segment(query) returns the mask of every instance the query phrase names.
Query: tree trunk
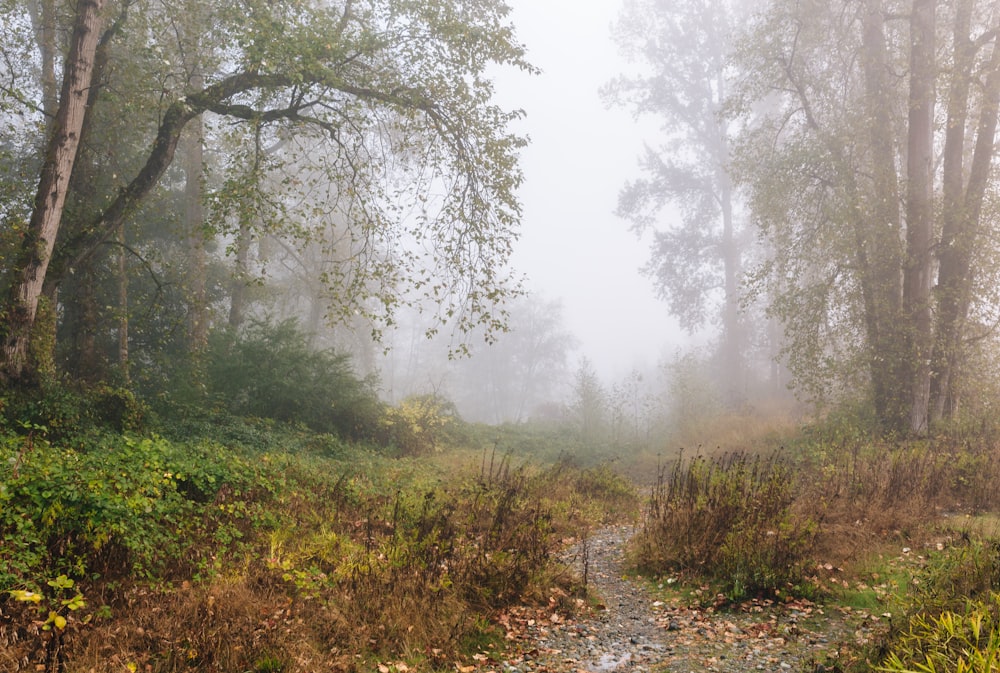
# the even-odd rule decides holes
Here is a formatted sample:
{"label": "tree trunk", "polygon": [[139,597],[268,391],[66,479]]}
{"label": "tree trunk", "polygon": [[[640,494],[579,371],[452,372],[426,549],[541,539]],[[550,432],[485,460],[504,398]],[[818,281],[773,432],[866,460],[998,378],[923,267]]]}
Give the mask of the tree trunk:
{"label": "tree trunk", "polygon": [[248,224],[242,222],[237,235],[236,244],[235,267],[232,278],[231,285],[230,309],[228,323],[231,328],[237,329],[241,327],[244,321],[246,296],[249,279],[249,262],[251,239],[251,232]]}
{"label": "tree trunk", "polygon": [[[184,157],[186,178],[185,191],[185,218],[188,237],[188,298],[189,306],[188,317],[188,346],[192,354],[202,353],[207,343],[208,311],[206,288],[207,258],[205,246],[204,215],[202,185],[203,153],[203,134],[201,121],[199,117],[189,126],[188,141]],[[200,81],[196,85],[200,89]]]}
{"label": "tree trunk", "polygon": [[[736,228],[734,210],[734,188],[729,171],[732,157],[729,142],[730,133],[725,120],[717,116],[714,139],[709,141],[716,155],[714,160],[719,203],[722,219],[722,232],[720,244],[720,253],[723,266],[725,298],[722,313],[722,348],[723,380],[727,382],[726,401],[730,408],[737,409],[746,403],[746,368],[744,360],[744,339],[741,321],[740,296],[740,278],[742,271],[741,249],[736,237]],[[724,65],[725,55],[719,52],[716,56],[718,67],[715,84],[717,96],[714,106],[721,108],[728,94]]]}
{"label": "tree trunk", "polygon": [[[939,420],[949,413],[962,353],[961,345],[974,281],[973,256],[979,235],[982,207],[995,152],[995,141],[1000,103],[1000,48],[994,39],[993,52],[987,70],[973,156],[968,171],[968,183],[963,194],[965,138],[973,46],[968,36],[968,19],[965,19],[963,41],[969,54],[954,76],[962,79],[949,101],[948,127],[945,146],[943,224],[942,238],[938,253],[939,267],[937,292],[938,306],[938,325],[934,349],[932,386],[933,402],[931,413],[932,420]],[[959,38],[957,25],[956,42]]]}
{"label": "tree trunk", "polygon": [[118,324],[118,359],[119,369],[124,383],[128,384],[130,379],[129,354],[129,318],[128,295],[128,279],[127,272],[124,222],[118,228],[117,236],[119,245],[117,260],[117,271],[119,311]]}
{"label": "tree trunk", "polygon": [[78,0],[74,27],[64,72],[64,77],[55,124],[42,168],[32,216],[14,267],[14,276],[5,309],[7,327],[3,336],[0,354],[0,380],[10,383],[23,383],[32,377],[28,353],[40,296],[62,217],[70,178],[79,146],[80,137],[87,108],[86,104],[94,67],[94,58],[98,43],[104,0]]}
{"label": "tree trunk", "polygon": [[740,316],[740,293],[739,282],[741,262],[739,245],[736,240],[733,207],[733,190],[731,182],[725,170],[721,170],[719,177],[723,225],[721,248],[725,282],[725,294],[723,310],[723,334],[722,355],[724,380],[728,382],[727,403],[734,410],[745,404],[745,367],[743,357],[743,343]]}
{"label": "tree trunk", "polygon": [[863,18],[862,53],[866,108],[869,124],[872,184],[868,203],[856,214],[855,235],[856,257],[861,279],[868,343],[873,402],[876,414],[885,429],[896,430],[905,428],[907,407],[905,394],[905,359],[901,351],[901,312],[902,290],[901,218],[891,102],[886,93],[891,87],[882,3],[878,0],[868,0]]}
{"label": "tree trunk", "polygon": [[931,304],[932,258],[934,207],[933,202],[933,120],[935,89],[935,0],[914,0],[910,19],[910,67],[907,160],[906,218],[907,225],[903,304],[908,348],[904,352],[910,367],[909,385],[910,397],[909,431],[916,434],[926,434],[928,422],[932,346],[933,342]]}
{"label": "tree trunk", "polygon": [[101,378],[103,372],[97,345],[97,332],[99,328],[99,312],[95,284],[98,276],[90,263],[77,270],[78,278],[76,296],[76,316],[73,345],[75,363],[71,370],[77,379],[92,384]]}
{"label": "tree trunk", "polygon": [[42,99],[42,110],[49,125],[53,123],[58,111],[58,88],[55,70],[55,64],[57,52],[56,41],[56,13],[54,0],[41,0],[38,4],[28,3],[31,18],[39,49]]}

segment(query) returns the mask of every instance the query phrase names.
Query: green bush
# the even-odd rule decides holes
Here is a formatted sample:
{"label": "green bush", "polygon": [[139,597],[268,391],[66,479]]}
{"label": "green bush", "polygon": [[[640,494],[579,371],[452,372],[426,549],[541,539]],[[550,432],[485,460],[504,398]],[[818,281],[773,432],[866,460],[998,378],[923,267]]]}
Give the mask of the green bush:
{"label": "green bush", "polygon": [[136,431],[143,427],[147,413],[147,407],[129,389],[101,384],[91,388],[75,387],[64,382],[46,381],[36,387],[19,390],[0,405],[0,412],[9,427],[26,431],[43,427],[47,437],[54,441],[81,436],[92,430],[110,430],[115,432]]}
{"label": "green bush", "polygon": [[913,585],[909,599],[912,610],[935,612],[948,610],[960,611],[967,600],[984,600],[994,593],[1000,592],[1000,540],[969,537],[966,533],[960,544],[949,547],[942,553],[931,557]]}
{"label": "green bush", "polygon": [[890,650],[876,670],[904,673],[982,673],[1000,670],[1000,597],[994,594],[984,601],[969,601],[962,612],[946,611],[933,616],[920,611],[910,618],[904,631],[894,639]]}
{"label": "green bush", "polygon": [[325,351],[313,352],[293,319],[276,324],[258,323],[239,333],[227,330],[216,331],[210,337],[206,368],[207,385],[210,393],[223,408],[236,415],[268,418],[283,422],[300,423],[318,432],[330,432],[354,439],[368,438],[374,433],[382,409],[375,393],[373,382],[360,380],[355,376],[348,355]]}
{"label": "green bush", "polygon": [[9,435],[0,440],[0,537],[6,542],[0,549],[0,589],[37,585],[45,578],[61,574],[81,579],[96,574],[109,578],[131,575],[162,575],[172,568],[199,563],[187,551],[209,537],[218,557],[237,545],[248,521],[260,520],[262,516],[249,516],[249,504],[269,482],[254,464],[218,446],[174,444],[158,438],[135,439],[113,435],[90,440],[83,448],[56,447],[42,437]]}
{"label": "green bush", "polygon": [[9,396],[3,407],[5,424],[10,428],[31,433],[43,428],[46,435],[51,439],[55,440],[77,434],[86,426],[90,425],[92,416],[89,412],[86,397],[78,391],[59,383],[46,382],[35,388],[27,388],[18,390]]}

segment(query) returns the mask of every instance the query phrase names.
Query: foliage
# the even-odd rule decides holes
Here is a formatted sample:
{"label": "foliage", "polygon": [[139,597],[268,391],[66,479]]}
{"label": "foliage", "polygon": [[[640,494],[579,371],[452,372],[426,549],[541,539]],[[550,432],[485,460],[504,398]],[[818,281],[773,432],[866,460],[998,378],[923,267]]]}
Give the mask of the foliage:
{"label": "foliage", "polygon": [[[919,3],[899,21],[892,2],[840,3],[769,1],[745,24],[739,49],[730,66],[741,74],[728,106],[743,125],[732,165],[736,178],[748,187],[750,211],[763,236],[767,256],[752,275],[751,294],[768,302],[770,316],[781,323],[785,338],[782,354],[802,395],[821,406],[864,391],[884,432],[926,434],[931,424],[957,410],[970,364],[981,359],[974,351],[995,348],[984,325],[994,322],[996,254],[989,213],[996,198],[992,165],[995,159],[996,107],[1000,95],[996,37],[980,2],[962,0],[936,9],[936,3]],[[932,123],[932,109],[947,110],[941,124]]]}
{"label": "foliage", "polygon": [[[354,656],[425,657],[438,668],[477,654],[487,641],[502,647],[488,618],[498,606],[537,599],[547,605],[551,590],[573,579],[553,563],[560,541],[637,504],[627,484],[607,469],[585,470],[567,461],[549,468],[513,467],[509,458],[478,459],[452,449],[411,461],[279,424],[256,421],[239,430],[237,419],[222,415],[217,426],[188,421],[173,439],[90,432],[68,443],[49,441],[41,427],[29,435],[3,434],[0,449],[0,590],[13,599],[4,604],[8,649],[0,648],[0,668],[15,660],[41,664],[57,645],[63,661],[84,669],[110,661],[124,668],[154,666],[159,670],[302,670],[294,661],[324,661],[332,668],[355,662]],[[220,642],[217,624],[228,623],[230,636]],[[47,621],[53,627],[47,633],[33,629],[32,623]]]}
{"label": "foliage", "polygon": [[984,538],[964,532],[956,544],[950,545],[940,553],[933,555],[918,575],[907,598],[909,611],[937,614],[948,611],[961,612],[968,601],[987,603],[1000,592],[1000,538]]}
{"label": "foliage", "polygon": [[461,423],[453,403],[434,394],[409,396],[396,406],[387,408],[380,422],[380,437],[385,445],[393,448],[402,455],[412,456],[425,455],[442,449],[444,444]]}
{"label": "foliage", "polygon": [[[102,436],[80,448],[59,447],[40,437],[6,436],[0,449],[0,529],[10,544],[4,551],[0,587],[27,586],[37,591],[38,573],[63,574],[79,579],[95,573],[108,579],[130,576],[156,576],[177,565],[188,567],[206,561],[185,553],[189,546],[210,538],[217,542],[216,556],[232,548],[243,535],[240,519],[247,515],[247,500],[254,488],[270,488],[265,482],[256,480],[253,464],[219,447],[176,445],[161,439]],[[199,522],[193,513],[210,505],[219,507],[221,514],[214,522]]]}
{"label": "foliage", "polygon": [[44,434],[51,440],[64,439],[85,433],[89,430],[136,431],[144,428],[148,414],[148,408],[130,389],[103,384],[91,387],[77,387],[61,381],[48,381],[30,389],[12,390],[6,402],[0,405],[0,411],[8,426],[30,431],[34,429],[44,429]]}
{"label": "foliage", "polygon": [[757,595],[803,590],[805,564],[816,532],[815,524],[792,516],[791,507],[795,494],[790,478],[791,468],[787,461],[776,455],[766,459],[741,453],[732,453],[716,458],[677,459],[669,471],[663,466],[653,489],[642,529],[633,544],[632,555],[638,567],[656,574],[672,572],[695,573],[719,583],[721,591],[733,601]]}
{"label": "foliage", "polygon": [[955,544],[939,547],[913,575],[907,594],[899,598],[895,609],[903,615],[901,622],[887,634],[876,670],[933,672],[938,671],[989,671],[1000,665],[1000,544],[996,538],[983,538],[965,531]]}
{"label": "foliage", "polygon": [[206,360],[206,379],[209,392],[230,413],[302,424],[318,432],[338,433],[345,437],[362,438],[370,434],[381,411],[372,381],[360,380],[354,375],[348,355],[329,352],[315,352],[309,349],[305,336],[298,328],[293,319],[276,324],[255,323],[242,332],[218,330],[211,334]]}
{"label": "foliage", "polygon": [[637,115],[653,117],[659,124],[659,137],[648,143],[640,162],[644,176],[623,186],[618,202],[618,215],[628,219],[637,233],[655,230],[651,258],[645,269],[681,326],[692,333],[713,321],[722,327],[718,353],[723,363],[719,384],[726,392],[726,403],[736,405],[741,399],[750,342],[749,325],[754,302],[743,300],[741,287],[753,240],[731,172],[731,144],[739,125],[723,112],[739,71],[732,67],[733,42],[738,28],[745,20],[751,5],[723,0],[689,0],[667,3],[640,0],[626,3],[613,32],[625,56],[643,66],[643,75],[620,77],[603,88],[605,98],[631,109]]}
{"label": "foliage", "polygon": [[910,618],[906,632],[897,639],[882,665],[874,670],[913,673],[982,673],[1000,668],[1000,597],[993,595],[988,602],[970,602],[964,611],[958,613],[949,611],[932,616],[921,613]]}
{"label": "foliage", "polygon": [[[48,268],[38,280],[62,287],[58,339],[62,366],[75,375],[104,378],[116,363],[122,371],[160,361],[159,342],[179,343],[194,314],[237,304],[234,287],[261,282],[286,261],[269,256],[267,247],[280,246],[290,259],[311,246],[329,263],[311,268],[310,288],[321,307],[319,315],[344,325],[361,316],[375,335],[394,324],[403,306],[437,307],[431,333],[447,325],[464,335],[476,329],[493,336],[504,329],[505,302],[521,294],[520,282],[508,267],[520,215],[518,153],[527,141],[509,129],[522,112],[502,109],[495,102],[490,70],[502,66],[533,72],[509,21],[505,3],[365,0],[335,7],[323,2],[184,2],[165,9],[129,4],[108,7],[99,42],[94,86],[89,88],[79,165],[68,185],[65,214]],[[4,270],[15,271],[17,248],[36,237],[24,235],[38,172],[38,151],[52,126],[44,122],[61,73],[44,62],[63,63],[65,43],[54,36],[72,34],[73,11],[53,11],[48,41],[28,3],[6,3],[0,10],[6,30],[0,43],[8,85],[0,93],[0,119],[4,124],[0,194],[5,194],[0,242]],[[210,157],[196,177],[173,161],[197,137]],[[205,216],[196,222],[186,220],[193,196],[183,187],[198,182]],[[136,318],[127,354],[116,347],[127,318]],[[224,261],[228,253],[243,254],[234,273]],[[202,264],[188,258],[196,249],[210,258]]]}

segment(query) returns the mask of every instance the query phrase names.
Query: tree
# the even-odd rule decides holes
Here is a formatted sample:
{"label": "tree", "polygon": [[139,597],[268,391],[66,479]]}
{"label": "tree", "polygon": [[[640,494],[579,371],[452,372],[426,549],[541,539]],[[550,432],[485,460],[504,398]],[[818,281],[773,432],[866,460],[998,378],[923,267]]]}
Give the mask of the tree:
{"label": "tree", "polygon": [[454,398],[462,401],[463,418],[488,422],[522,422],[541,404],[560,399],[568,378],[567,355],[576,346],[576,339],[565,330],[561,303],[529,295],[520,299],[511,306],[507,332],[498,336],[495,342],[474,349],[469,358],[457,360],[452,365]]}
{"label": "tree", "polygon": [[[957,408],[958,371],[965,356],[964,333],[974,297],[978,262],[975,253],[984,233],[982,225],[984,201],[989,185],[1000,101],[1000,50],[989,32],[983,32],[974,39],[972,35],[973,0],[959,0],[954,11],[952,77],[948,93],[946,130],[943,153],[942,184],[941,235],[938,255],[939,269],[936,289],[938,321],[932,361],[931,394],[931,420],[939,420]],[[978,121],[970,119],[973,83],[982,84]],[[967,162],[967,140],[972,122],[976,124],[975,143],[971,159]],[[990,39],[994,41],[988,63],[980,56]]]}
{"label": "tree", "polygon": [[[647,177],[628,183],[619,196],[618,214],[631,221],[636,232],[656,228],[651,260],[646,270],[654,277],[660,295],[669,301],[670,311],[690,330],[698,329],[711,317],[721,321],[721,361],[729,405],[737,405],[742,401],[748,345],[747,330],[741,318],[741,281],[749,242],[740,215],[740,200],[730,174],[733,122],[722,114],[736,73],[727,62],[736,30],[747,12],[742,3],[734,1],[688,0],[680,3],[663,0],[627,0],[614,32],[623,53],[649,68],[648,76],[621,77],[604,87],[605,99],[629,107],[638,115],[652,115],[661,120],[663,137],[659,143],[647,146],[641,164]],[[669,209],[663,224],[664,212],[669,205],[680,211],[675,217]]]}
{"label": "tree", "polygon": [[[751,190],[754,215],[771,244],[772,256],[756,277],[774,293],[773,313],[781,318],[789,338],[788,355],[799,384],[819,396],[867,385],[880,424],[888,431],[922,433],[954,389],[953,371],[963,338],[962,326],[976,300],[971,293],[983,271],[966,245],[989,249],[981,230],[981,208],[994,151],[997,5],[962,1],[944,9],[931,1],[844,0],[834,3],[773,1],[751,26],[739,56],[747,75],[739,97],[745,111],[752,101],[767,100],[773,110],[742,134],[738,165]],[[938,24],[943,17],[953,22],[952,40],[943,50],[938,42]],[[946,91],[948,124],[935,126],[934,110]],[[968,141],[975,109],[981,118],[975,143]],[[975,147],[971,164],[964,163],[969,147]],[[943,146],[944,162],[935,154]]]}
{"label": "tree", "polygon": [[[31,238],[57,247],[39,256],[46,264],[24,258],[15,265],[16,274],[34,283],[26,294],[37,297],[41,283],[73,283],[72,273],[109,242],[123,224],[128,225],[157,190],[172,189],[168,174],[181,137],[194,120],[203,120],[206,142],[221,144],[224,134],[233,142],[271,144],[279,137],[291,137],[299,154],[321,145],[330,150],[321,181],[303,186],[290,179],[274,197],[282,214],[296,212],[296,201],[306,191],[326,191],[325,209],[281,223],[313,236],[301,226],[336,214],[351,223],[348,269],[327,279],[341,316],[364,311],[389,324],[400,305],[431,301],[462,331],[484,324],[493,331],[503,326],[503,301],[519,292],[506,267],[520,214],[515,192],[521,178],[515,156],[525,141],[507,130],[508,123],[520,114],[495,107],[486,70],[492,63],[530,69],[506,19],[507,6],[487,0],[458,3],[447,0],[348,0],[330,5],[324,2],[269,2],[203,3],[203,42],[219,46],[211,59],[202,60],[203,86],[191,80],[171,55],[183,48],[171,43],[178,30],[158,30],[194,8],[183,5],[159,14],[148,8],[130,14],[131,3],[119,4],[114,27],[103,32],[116,68],[109,68],[109,76],[143,76],[136,89],[112,92],[85,111],[95,117],[110,98],[153,91],[159,103],[117,120],[103,119],[102,136],[112,139],[122,123],[125,138],[140,132],[143,144],[128,148],[137,159],[101,175],[108,188],[60,232],[59,222]],[[10,327],[1,365],[9,382],[22,381],[33,314],[30,297],[19,289],[5,307]],[[78,92],[77,69],[70,58],[63,89]],[[85,1],[76,20],[89,22]],[[273,174],[282,168],[278,160],[269,166]],[[119,30],[132,21],[137,30]]]}
{"label": "tree", "polygon": [[75,22],[64,68],[63,82],[58,106],[39,180],[35,202],[14,269],[15,274],[2,315],[6,326],[0,351],[0,381],[21,381],[28,364],[29,346],[44,282],[59,230],[82,132],[96,53],[102,25],[103,0],[78,0]]}
{"label": "tree", "polygon": [[590,361],[582,357],[574,377],[571,405],[571,410],[582,440],[591,449],[598,448],[608,440],[608,402],[607,395]]}

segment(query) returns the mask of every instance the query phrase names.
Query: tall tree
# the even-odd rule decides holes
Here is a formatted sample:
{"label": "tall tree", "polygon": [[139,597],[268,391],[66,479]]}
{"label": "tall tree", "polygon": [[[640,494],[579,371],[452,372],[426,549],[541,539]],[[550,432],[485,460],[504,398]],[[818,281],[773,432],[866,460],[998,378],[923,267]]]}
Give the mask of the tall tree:
{"label": "tall tree", "polygon": [[39,180],[35,202],[15,267],[15,276],[3,313],[5,326],[0,351],[0,381],[21,381],[29,372],[29,348],[40,297],[61,222],[84,122],[95,57],[102,26],[103,0],[78,0],[72,34],[63,72],[63,82],[58,106]]}
{"label": "tall tree", "polygon": [[[975,0],[958,0],[954,13],[951,72],[947,103],[947,115],[942,166],[941,237],[937,255],[939,267],[936,289],[938,323],[935,337],[931,384],[931,420],[940,420],[956,408],[960,367],[965,349],[963,343],[967,320],[974,297],[976,259],[975,252],[984,232],[981,221],[984,202],[989,185],[1000,101],[1000,50],[996,44],[995,29],[972,35]],[[974,90],[981,91],[978,120],[971,117]],[[970,159],[966,156],[971,124],[976,124],[973,153]],[[988,9],[994,23],[1000,16],[1000,3],[993,2]],[[979,55],[992,46],[988,60]]]}
{"label": "tall tree", "polygon": [[683,325],[692,330],[700,328],[709,317],[721,321],[720,357],[729,405],[739,405],[744,395],[748,335],[741,317],[741,284],[749,238],[739,214],[739,199],[730,175],[732,122],[722,114],[735,73],[728,63],[736,29],[746,14],[745,3],[734,0],[686,0],[680,3],[667,0],[627,0],[614,32],[622,52],[648,70],[648,75],[618,78],[603,89],[604,98],[632,109],[636,115],[649,115],[661,120],[662,141],[647,147],[641,163],[646,176],[626,185],[619,198],[618,214],[630,220],[637,232],[655,228],[652,256],[647,269],[655,279],[659,291]]}
{"label": "tall tree", "polygon": [[[923,434],[953,387],[952,371],[978,270],[969,251],[988,242],[981,235],[981,206],[994,151],[996,6],[963,1],[945,8],[932,1],[841,0],[837,3],[772,1],[750,28],[739,59],[748,74],[740,96],[744,102],[767,98],[775,110],[743,133],[739,162],[753,195],[752,208],[774,254],[759,276],[778,289],[772,310],[784,321],[791,361],[799,382],[820,395],[839,384],[845,391],[867,383],[878,419],[886,430]],[[952,19],[952,42],[940,49],[938,25],[940,16]],[[948,124],[935,125],[934,109],[945,94]],[[971,117],[981,120],[976,143],[967,142]],[[976,146],[971,165],[966,163],[966,152]],[[969,35],[974,25],[981,33],[974,39]],[[944,161],[934,153],[942,146]]]}
{"label": "tall tree", "polygon": [[916,433],[926,433],[928,423],[931,367],[931,351],[933,340],[931,293],[933,261],[932,254],[934,219],[934,118],[936,63],[936,0],[913,0],[910,16],[910,62],[906,151],[906,262],[903,269],[904,281],[903,306],[910,342],[904,352],[910,366],[909,378],[910,398],[909,431]]}
{"label": "tall tree", "polygon": [[[221,143],[224,137],[249,142],[259,133],[267,146],[279,138],[293,138],[300,157],[320,145],[327,149],[321,179],[278,181],[280,212],[297,214],[283,223],[306,237],[320,235],[308,225],[336,216],[351,223],[344,271],[327,278],[339,314],[369,313],[388,324],[399,306],[426,301],[439,305],[441,318],[468,332],[478,325],[501,329],[504,300],[520,291],[507,266],[519,216],[517,153],[525,141],[507,130],[518,114],[494,106],[487,69],[498,63],[531,70],[507,20],[507,6],[490,0],[457,3],[451,0],[344,0],[338,3],[253,1],[206,3],[203,43],[221,46],[213,61],[202,62],[204,83],[186,90],[189,80],[176,55],[178,30],[161,30],[186,10],[185,6],[127,12],[128,2],[120,4],[120,17],[135,29],[114,33],[111,76],[134,78],[87,110],[93,115],[130,96],[153,94],[153,105],[133,105],[130,115],[101,117],[101,132],[118,164],[105,163],[97,177],[104,191],[60,233],[58,219],[30,237],[49,247],[13,266],[25,280],[7,303],[2,368],[8,381],[21,379],[34,312],[35,285],[73,283],[72,271],[83,267],[124,225],[129,226],[149,199],[175,188],[168,175],[181,137],[194,120],[204,121],[206,142]],[[79,93],[80,62],[68,58],[63,89]],[[296,212],[306,193],[322,209]],[[12,87],[5,103],[33,105]],[[248,216],[239,221],[270,226],[272,221]],[[116,136],[139,139],[125,148],[114,141]],[[83,2],[77,18],[90,17]],[[274,162],[268,180],[282,168]]]}

